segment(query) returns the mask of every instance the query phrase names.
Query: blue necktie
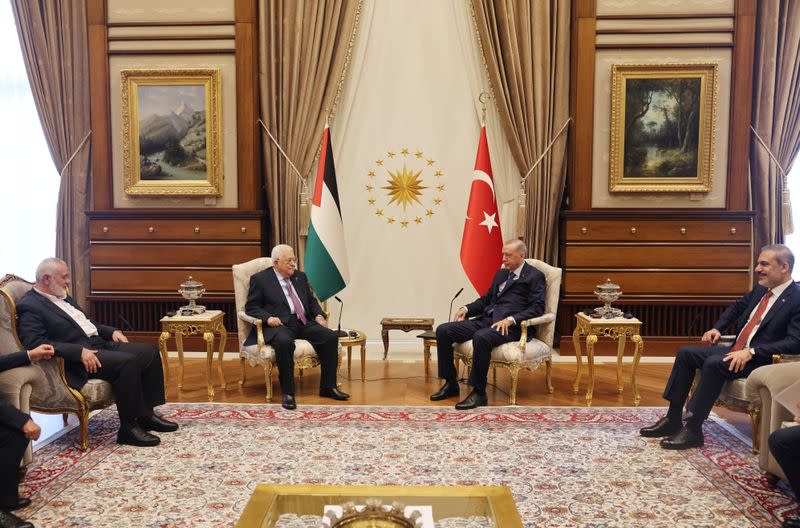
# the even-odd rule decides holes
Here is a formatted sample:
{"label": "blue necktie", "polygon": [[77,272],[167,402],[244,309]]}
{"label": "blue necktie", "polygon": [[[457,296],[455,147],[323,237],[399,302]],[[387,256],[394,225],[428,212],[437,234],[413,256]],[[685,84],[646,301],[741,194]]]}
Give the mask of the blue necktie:
{"label": "blue necktie", "polygon": [[500,291],[501,293],[506,291],[506,290],[512,283],[515,279],[516,277],[514,273],[510,272],[508,277],[501,290]]}

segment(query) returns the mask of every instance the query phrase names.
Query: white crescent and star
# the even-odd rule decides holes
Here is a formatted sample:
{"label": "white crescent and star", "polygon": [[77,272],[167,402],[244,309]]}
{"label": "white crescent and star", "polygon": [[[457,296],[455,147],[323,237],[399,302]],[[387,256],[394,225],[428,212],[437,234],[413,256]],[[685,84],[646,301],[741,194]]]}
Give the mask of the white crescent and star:
{"label": "white crescent and star", "polygon": [[[486,183],[492,194],[492,202],[495,202],[495,193],[492,178],[485,172],[476,168],[476,170],[474,170],[473,183],[477,181]],[[484,220],[478,224],[487,227],[489,233],[491,233],[492,229],[499,226],[496,222],[496,212],[490,215],[485,211],[483,212]],[[467,220],[471,220],[470,216],[466,216]]]}

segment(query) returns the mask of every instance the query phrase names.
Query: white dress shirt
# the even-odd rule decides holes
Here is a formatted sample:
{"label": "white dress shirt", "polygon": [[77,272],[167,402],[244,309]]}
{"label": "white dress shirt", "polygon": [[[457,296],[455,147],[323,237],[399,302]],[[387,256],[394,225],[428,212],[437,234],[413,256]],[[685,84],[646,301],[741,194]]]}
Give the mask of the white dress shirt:
{"label": "white dress shirt", "polygon": [[34,287],[37,292],[49,300],[60,309],[63,311],[83,330],[87,337],[99,336],[97,327],[88,319],[84,313],[67,302],[65,301],[66,297],[57,297],[41,291]]}
{"label": "white dress shirt", "polygon": [[[769,311],[774,305],[777,300],[780,296],[791,283],[792,278],[784,283],[771,289],[772,295],[769,299],[765,310],[761,319],[763,321]],[[753,327],[747,342],[746,347],[750,348],[750,342],[760,326],[760,322]],[[751,312],[745,325],[748,323],[758,309],[758,303]]]}

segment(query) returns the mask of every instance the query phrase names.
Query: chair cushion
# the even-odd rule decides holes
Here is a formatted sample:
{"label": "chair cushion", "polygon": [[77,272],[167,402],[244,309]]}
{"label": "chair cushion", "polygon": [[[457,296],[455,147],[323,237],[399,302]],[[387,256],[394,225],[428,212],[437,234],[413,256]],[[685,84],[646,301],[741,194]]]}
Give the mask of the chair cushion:
{"label": "chair cushion", "polygon": [[746,378],[738,378],[725,383],[718,399],[726,406],[731,409],[746,412],[749,410],[750,406],[757,403],[748,398],[746,391]]}
{"label": "chair cushion", "polygon": [[[550,355],[550,348],[547,344],[535,338],[527,342],[524,356],[520,351],[517,340],[496,347],[492,349],[491,360],[507,362],[540,362],[546,360]],[[471,357],[473,353],[473,346],[471,340],[454,346],[454,350],[458,354]]]}
{"label": "chair cushion", "polygon": [[[259,348],[258,344],[243,346],[243,355],[253,366],[258,365],[264,365],[268,362],[275,362],[275,351],[273,347],[269,345],[264,346]],[[312,346],[307,340],[297,339],[295,343],[294,359],[297,360],[306,356],[316,356],[316,353]]]}
{"label": "chair cushion", "polygon": [[113,400],[113,396],[111,384],[109,382],[99,379],[89,379],[85,385],[80,390],[81,394],[86,398],[91,407],[97,404],[105,404]]}

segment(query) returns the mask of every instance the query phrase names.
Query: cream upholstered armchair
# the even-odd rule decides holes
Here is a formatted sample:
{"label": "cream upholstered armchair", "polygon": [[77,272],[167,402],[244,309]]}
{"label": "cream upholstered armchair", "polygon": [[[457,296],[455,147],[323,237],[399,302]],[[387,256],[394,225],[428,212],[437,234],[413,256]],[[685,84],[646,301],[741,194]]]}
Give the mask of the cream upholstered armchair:
{"label": "cream upholstered armchair", "polygon": [[759,444],[765,448],[759,451],[759,465],[767,474],[767,479],[774,484],[779,478],[786,481],[786,476],[770,452],[767,446],[767,440],[770,434],[781,427],[783,422],[791,421],[798,412],[787,409],[774,399],[775,395],[800,379],[800,356],[783,356],[779,362],[757,368],[746,378],[745,389],[745,394],[758,419],[759,423],[766,426],[754,430],[754,442],[757,438]]}
{"label": "cream upholstered armchair", "polygon": [[[240,356],[243,361],[247,360],[251,366],[261,365],[264,370],[266,389],[266,401],[270,402],[272,398],[272,385],[271,374],[276,361],[275,351],[273,347],[265,343],[263,333],[261,320],[246,314],[245,309],[251,276],[256,273],[272,266],[272,259],[268,257],[260,257],[244,263],[232,266],[235,300],[237,315],[238,335],[240,347]],[[298,338],[295,342],[294,360],[295,368],[299,369],[301,377],[303,369],[315,367],[320,364],[317,354],[309,342]],[[255,325],[257,332],[257,343],[249,346],[243,345]],[[241,384],[245,383],[244,371]],[[341,354],[338,361],[341,362]]]}
{"label": "cream upholstered armchair", "polygon": [[[79,421],[79,432],[80,450],[88,449],[88,420],[90,411],[104,408],[114,403],[111,386],[108,382],[97,379],[90,379],[79,391],[70,387],[66,380],[63,358],[55,357],[49,360],[40,361],[37,365],[29,367],[38,370],[42,378],[40,382],[35,384],[30,394],[30,409],[38,412],[50,414],[75,414]],[[23,348],[16,331],[16,304],[26,292],[32,288],[33,284],[13,275],[6,275],[0,282],[0,342],[5,350],[8,343],[13,343],[12,350],[19,350]]]}
{"label": "cream upholstered armchair", "polygon": [[[8,401],[17,408],[30,415],[30,397],[34,388],[42,390],[46,382],[44,374],[37,365],[29,365],[8,370],[0,373],[0,397]],[[10,304],[6,301],[5,290],[0,297],[0,355],[12,353],[23,349],[16,338],[15,321],[10,309]],[[27,465],[32,459],[32,450],[30,444],[23,457],[22,465]],[[0,285],[4,285],[8,279],[15,276],[8,275],[0,281]]]}
{"label": "cream upholstered armchair", "polygon": [[[525,369],[534,372],[542,363],[546,363],[546,386],[549,393],[553,393],[552,380],[552,356],[556,314],[562,275],[562,270],[535,259],[526,259],[527,263],[535,267],[545,275],[546,281],[545,313],[541,316],[520,322],[521,328],[521,337],[519,341],[506,343],[492,349],[490,366],[493,370],[495,383],[497,366],[510,370],[512,384],[510,395],[510,404],[515,405],[519,371]],[[471,367],[472,363],[473,347],[471,340],[454,345],[454,357]],[[536,337],[528,341],[528,333],[532,327],[536,327]]]}

